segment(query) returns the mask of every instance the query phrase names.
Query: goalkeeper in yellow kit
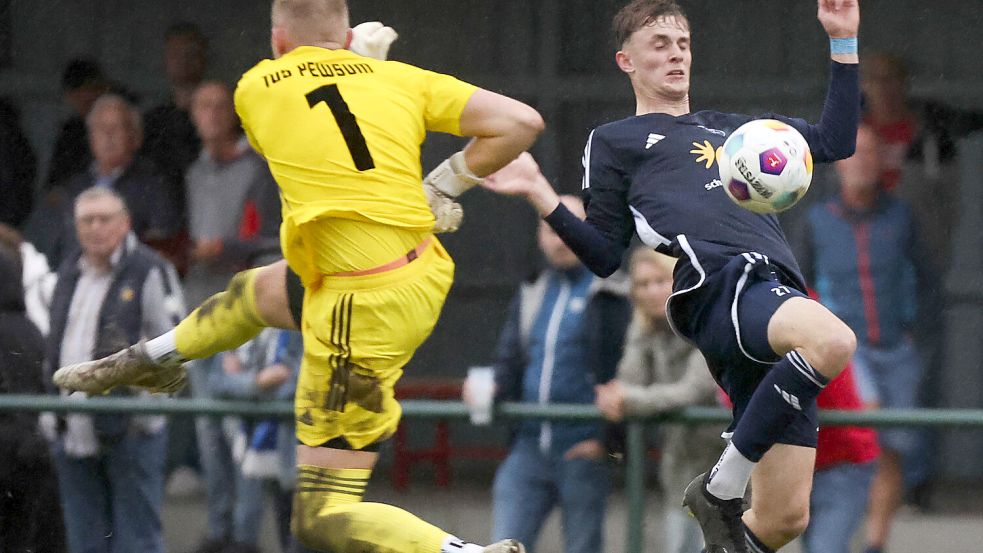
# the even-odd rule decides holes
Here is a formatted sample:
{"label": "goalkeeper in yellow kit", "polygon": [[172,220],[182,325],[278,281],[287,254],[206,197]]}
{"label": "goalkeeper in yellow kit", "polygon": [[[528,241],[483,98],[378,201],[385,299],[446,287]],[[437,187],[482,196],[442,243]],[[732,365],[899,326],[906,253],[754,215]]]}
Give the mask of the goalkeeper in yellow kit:
{"label": "goalkeeper in yellow kit", "polygon": [[[293,525],[300,542],[314,549],[336,552],[521,553],[522,545],[510,540],[484,547],[464,542],[394,506],[360,502],[381,443],[395,432],[401,412],[392,390],[407,361],[433,328],[453,279],[453,262],[433,234],[434,216],[454,219],[453,199],[529,147],[544,125],[539,115],[529,106],[448,77],[408,65],[363,57],[346,49],[352,39],[344,0],[274,0],[272,12],[272,43],[275,59],[261,62],[242,77],[235,93],[236,107],[252,145],[266,158],[281,190],[283,210],[281,245],[290,270],[281,264],[238,274],[226,291],[208,300],[171,333],[108,358],[62,369],[54,377],[60,386],[94,392],[126,384],[167,391],[183,379],[181,361],[208,355],[249,339],[262,325],[291,326],[298,323],[304,336],[305,352],[295,403],[298,441],[298,478]],[[421,188],[420,146],[428,129],[475,138],[430,174]],[[301,289],[291,275],[303,282],[303,316],[288,307]]]}

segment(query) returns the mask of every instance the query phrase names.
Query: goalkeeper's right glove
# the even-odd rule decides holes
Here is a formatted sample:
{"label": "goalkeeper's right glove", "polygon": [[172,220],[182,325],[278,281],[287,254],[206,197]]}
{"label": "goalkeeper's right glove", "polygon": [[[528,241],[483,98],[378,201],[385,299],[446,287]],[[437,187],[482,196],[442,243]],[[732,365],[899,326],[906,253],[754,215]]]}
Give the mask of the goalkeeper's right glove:
{"label": "goalkeeper's right glove", "polygon": [[390,45],[399,37],[395,30],[376,20],[359,24],[352,28],[352,39],[349,50],[363,56],[386,61]]}
{"label": "goalkeeper's right glove", "polygon": [[463,209],[456,199],[460,194],[481,183],[482,179],[474,174],[467,166],[464,156],[463,151],[459,151],[443,162],[427,175],[423,182],[424,191],[431,210],[435,217],[434,233],[454,232],[459,228],[463,218]]}

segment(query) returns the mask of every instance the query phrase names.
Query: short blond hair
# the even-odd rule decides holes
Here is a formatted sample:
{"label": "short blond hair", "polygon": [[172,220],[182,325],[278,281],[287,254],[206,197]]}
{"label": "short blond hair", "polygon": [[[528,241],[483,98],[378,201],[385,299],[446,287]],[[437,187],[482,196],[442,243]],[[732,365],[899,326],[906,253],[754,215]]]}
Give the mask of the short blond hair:
{"label": "short blond hair", "polygon": [[633,276],[636,267],[643,264],[649,264],[654,265],[672,275],[677,260],[670,256],[658,252],[648,247],[638,247],[631,253],[629,263],[629,274]]}
{"label": "short blond hair", "polygon": [[301,44],[313,44],[321,42],[344,42],[349,25],[349,14],[346,0],[274,0],[272,4],[271,19],[273,26],[285,28],[293,40]]}
{"label": "short blond hair", "polygon": [[[633,301],[636,288],[636,270],[643,265],[651,265],[665,272],[672,277],[677,259],[658,252],[648,247],[643,246],[635,249],[631,252],[628,265],[631,284],[631,292]],[[638,304],[634,304],[632,325],[637,325],[646,332],[652,330],[654,323]]]}

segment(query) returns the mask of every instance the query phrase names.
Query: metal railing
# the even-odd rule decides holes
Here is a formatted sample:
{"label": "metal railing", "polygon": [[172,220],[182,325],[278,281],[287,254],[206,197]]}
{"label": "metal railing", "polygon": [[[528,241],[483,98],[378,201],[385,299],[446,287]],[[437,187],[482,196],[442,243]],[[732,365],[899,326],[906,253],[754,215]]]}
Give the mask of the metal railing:
{"label": "metal railing", "polygon": [[[80,401],[56,396],[0,395],[0,411],[47,411],[56,412],[207,415],[237,415],[252,418],[292,418],[294,414],[292,403],[287,401],[271,402],[158,398],[154,397],[124,398],[95,397]],[[626,552],[631,553],[643,552],[645,497],[645,430],[650,423],[700,424],[705,423],[728,423],[731,419],[730,411],[720,408],[690,407],[681,410],[649,417],[626,419],[625,488],[628,504],[626,528]],[[946,427],[983,427],[983,409],[885,409],[874,411],[820,411],[820,422],[826,426],[850,425],[879,427],[902,426]],[[496,419],[602,420],[599,412],[593,405],[502,403],[495,408]],[[401,402],[404,418],[435,419],[464,419],[470,414],[462,402],[450,401],[405,400]]]}

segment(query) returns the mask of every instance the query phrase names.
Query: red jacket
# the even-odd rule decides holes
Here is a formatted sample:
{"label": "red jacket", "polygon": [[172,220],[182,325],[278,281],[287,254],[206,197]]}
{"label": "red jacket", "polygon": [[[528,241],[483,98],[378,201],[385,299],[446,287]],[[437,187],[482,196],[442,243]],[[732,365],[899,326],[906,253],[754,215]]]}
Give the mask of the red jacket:
{"label": "red jacket", "polygon": [[[817,454],[815,467],[817,471],[826,469],[842,463],[864,463],[872,461],[877,458],[880,452],[876,433],[873,429],[849,426],[837,426],[835,427],[821,427],[818,436]],[[818,396],[817,402],[820,409],[828,409],[858,411],[865,409],[857,391],[852,369],[852,365],[848,365],[837,378],[833,379]]]}

